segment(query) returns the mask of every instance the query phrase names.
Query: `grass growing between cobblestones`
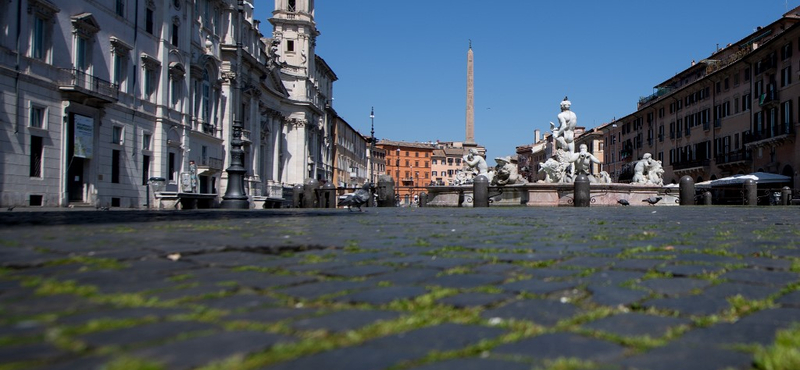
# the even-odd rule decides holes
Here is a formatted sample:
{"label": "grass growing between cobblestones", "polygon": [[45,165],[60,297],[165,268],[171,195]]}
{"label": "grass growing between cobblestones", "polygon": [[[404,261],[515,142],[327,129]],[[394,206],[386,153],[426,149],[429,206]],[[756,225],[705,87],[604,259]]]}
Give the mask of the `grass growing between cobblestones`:
{"label": "grass growing between cobblestones", "polygon": [[756,351],[754,358],[754,364],[757,369],[762,370],[791,370],[800,369],[800,325],[795,324],[791,328],[778,331],[775,341],[772,345],[765,347],[759,347]]}

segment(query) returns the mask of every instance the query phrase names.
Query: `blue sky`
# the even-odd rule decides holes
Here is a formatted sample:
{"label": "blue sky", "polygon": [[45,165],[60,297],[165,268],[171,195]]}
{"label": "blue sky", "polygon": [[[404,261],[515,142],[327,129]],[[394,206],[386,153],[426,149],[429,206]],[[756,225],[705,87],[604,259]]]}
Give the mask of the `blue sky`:
{"label": "blue sky", "polygon": [[[573,1],[510,0],[506,1],[448,0],[317,0],[315,16],[318,29],[317,52],[340,78],[334,85],[334,108],[351,126],[368,135],[370,128],[369,110],[374,105],[376,138],[405,141],[463,141],[465,137],[466,57],[470,39],[475,53],[475,140],[486,147],[490,165],[495,157],[515,154],[515,147],[532,143],[535,129],[546,132],[560,110],[559,102],[568,95],[580,126],[591,128],[634,112],[639,98],[653,93],[653,87],[688,67],[692,60],[703,60],[720,47],[743,39],[757,27],[769,24],[800,4],[800,0],[692,0],[646,1],[639,0]],[[274,9],[273,0],[255,0],[256,18],[262,21],[262,32],[268,37],[272,32],[268,19]]]}

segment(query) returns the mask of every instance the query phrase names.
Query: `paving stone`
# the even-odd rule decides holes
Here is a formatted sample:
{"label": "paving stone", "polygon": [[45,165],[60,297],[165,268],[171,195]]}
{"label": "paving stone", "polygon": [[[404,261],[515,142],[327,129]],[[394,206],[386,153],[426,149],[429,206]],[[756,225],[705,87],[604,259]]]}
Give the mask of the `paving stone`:
{"label": "paving stone", "polygon": [[545,359],[552,360],[559,358],[575,358],[588,361],[608,361],[622,357],[625,348],[613,343],[569,333],[546,334],[512,343],[500,345],[491,352],[499,354],[530,357],[539,360]]}
{"label": "paving stone", "polygon": [[348,262],[342,261],[324,261],[326,262],[300,264],[288,266],[284,266],[284,269],[294,272],[305,273],[313,271],[323,271],[336,269],[349,267],[352,265]]}
{"label": "paving stone", "polygon": [[184,257],[186,260],[208,266],[238,267],[241,266],[272,267],[280,267],[285,264],[297,261],[293,258],[282,258],[274,256],[256,253],[237,251],[231,251],[219,253],[210,253],[195,255],[191,255]]}
{"label": "paving stone", "polygon": [[795,291],[780,297],[775,302],[781,304],[779,305],[795,308],[800,308],[800,291]]}
{"label": "paving stone", "polygon": [[481,293],[471,292],[469,293],[462,293],[440,299],[439,302],[444,304],[453,306],[458,308],[473,307],[482,307],[489,306],[506,301],[514,297],[513,294],[502,293],[498,294],[492,293]]}
{"label": "paving stone", "polygon": [[325,330],[331,332],[340,332],[359,329],[360,328],[381,321],[393,320],[399,317],[402,313],[391,311],[369,310],[344,310],[321,316],[299,319],[291,323],[292,328],[299,330]]}
{"label": "paving stone", "polygon": [[673,261],[678,262],[700,263],[717,264],[738,264],[742,262],[739,258],[723,256],[707,254],[683,253],[676,253]]}
{"label": "paving stone", "polygon": [[196,368],[212,361],[219,361],[234,355],[243,355],[267,349],[280,342],[287,343],[294,341],[294,338],[276,334],[247,331],[233,331],[218,333],[214,335],[192,338],[187,340],[170,343],[133,352],[132,356],[163,363],[167,368],[179,370]]}
{"label": "paving stone", "polygon": [[521,273],[526,274],[530,274],[537,278],[546,279],[550,279],[555,278],[555,279],[575,276],[581,273],[581,271],[573,269],[542,268],[528,268],[521,271]]}
{"label": "paving stone", "polygon": [[648,336],[652,338],[659,338],[665,336],[668,329],[683,325],[691,324],[690,320],[671,317],[665,317],[649,315],[638,313],[623,313],[593,321],[584,325],[585,328],[602,331],[615,334],[622,336]]}
{"label": "paving stone", "polygon": [[248,310],[270,305],[278,304],[280,301],[274,298],[267,296],[252,294],[238,294],[219,298],[215,298],[198,301],[196,303],[210,308],[235,311],[238,310]]}
{"label": "paving stone", "polygon": [[483,370],[492,369],[515,370],[531,370],[531,365],[522,363],[506,361],[495,359],[473,358],[459,358],[432,363],[417,367],[410,368],[410,370]]}
{"label": "paving stone", "polygon": [[78,370],[76,369],[85,370],[106,370],[107,368],[105,365],[111,360],[106,357],[100,357],[92,356],[94,357],[89,357],[66,359],[60,359],[55,362],[44,365],[28,368],[28,370]]}
{"label": "paving stone", "polygon": [[749,284],[725,282],[720,284],[709,287],[704,290],[702,294],[706,296],[713,297],[726,298],[741,295],[743,298],[751,300],[759,300],[764,299],[775,293],[779,292],[781,288],[775,287],[770,287],[751,285]]}
{"label": "paving stone", "polygon": [[142,319],[146,318],[163,319],[169,316],[188,313],[189,309],[177,308],[157,308],[153,307],[123,308],[115,309],[112,307],[102,307],[104,309],[80,313],[73,315],[60,317],[57,321],[62,324],[71,325],[75,325],[84,324],[92,320],[110,320],[133,319]]}
{"label": "paving stone", "polygon": [[417,265],[423,266],[427,268],[438,268],[443,270],[450,269],[458,267],[467,267],[485,264],[486,262],[485,260],[475,259],[459,258],[455,258],[437,257],[428,261],[424,262],[424,264],[418,263]]}
{"label": "paving stone", "polygon": [[510,283],[499,285],[500,288],[506,291],[520,293],[525,293],[545,295],[565,290],[572,289],[580,285],[580,282],[574,281],[557,281],[553,282],[549,281],[545,281],[538,279],[529,279],[527,280],[522,280]]}
{"label": "paving stone", "polygon": [[369,281],[351,282],[353,281],[325,281],[319,282],[305,284],[279,290],[276,291],[279,293],[295,297],[307,299],[315,299],[327,295],[344,291],[355,290],[361,290],[372,287],[376,284]]}
{"label": "paving stone", "polygon": [[617,260],[615,258],[601,257],[576,257],[566,261],[558,263],[557,266],[562,267],[569,267],[592,268],[609,268],[615,265]]}
{"label": "paving stone", "polygon": [[642,307],[653,307],[661,309],[665,309],[675,311],[682,315],[697,316],[705,316],[719,313],[731,307],[729,303],[725,298],[719,297],[713,297],[700,294],[701,295],[692,295],[677,297],[651,299],[642,302]]}
{"label": "paving stone", "polygon": [[398,271],[380,275],[369,278],[368,281],[383,282],[389,282],[396,285],[408,285],[422,283],[434,278],[442,271],[434,269],[407,268]]}
{"label": "paving stone", "polygon": [[764,258],[754,257],[746,257],[741,261],[749,267],[754,267],[763,269],[776,270],[790,270],[792,266],[793,262],[787,259]]}
{"label": "paving stone", "polygon": [[650,259],[628,258],[630,259],[618,260],[614,265],[614,269],[619,269],[641,271],[647,271],[657,266],[668,262],[668,260],[662,259]]}
{"label": "paving stone", "polygon": [[93,347],[110,346],[126,346],[138,343],[155,341],[178,336],[179,335],[193,332],[218,330],[218,327],[207,323],[183,321],[174,321],[172,322],[163,322],[126,328],[122,329],[97,332],[80,336],[80,340]]}
{"label": "paving stone", "polygon": [[651,370],[708,370],[751,369],[752,361],[752,354],[717,348],[708,345],[688,346],[677,343],[672,343],[667,346],[656,348],[645,353],[627,358],[619,362],[623,369],[630,370],[646,369]]}
{"label": "paving stone", "polygon": [[189,299],[200,300],[204,295],[215,294],[222,294],[231,292],[233,288],[216,285],[203,285],[186,288],[178,289],[173,289],[152,293],[150,295],[157,298],[162,301],[185,299]]}
{"label": "paving stone", "polygon": [[656,293],[670,296],[672,295],[687,294],[696,289],[701,289],[712,284],[708,281],[688,278],[659,278],[640,282],[639,285],[650,289]]}
{"label": "paving stone", "polygon": [[649,293],[645,291],[629,289],[616,286],[592,285],[587,286],[587,290],[591,293],[591,300],[602,305],[615,307],[619,305],[627,306],[646,297]]}
{"label": "paving stone", "polygon": [[222,320],[229,321],[249,321],[261,323],[271,323],[288,319],[314,315],[317,311],[313,309],[303,308],[266,308],[243,312],[235,312],[223,317]]}
{"label": "paving stone", "polygon": [[239,285],[259,289],[272,289],[280,287],[284,287],[313,282],[317,280],[317,278],[310,276],[280,275],[254,271],[236,271],[219,269],[200,272],[196,273],[192,280],[204,284],[215,284],[233,282]]}
{"label": "paving stone", "polygon": [[774,342],[776,332],[780,329],[785,328],[779,324],[751,324],[738,322],[736,323],[721,323],[705,328],[700,328],[692,330],[684,334],[677,342],[680,343],[688,343],[699,346],[713,344],[713,346],[717,346],[739,344],[753,344],[768,345]]}
{"label": "paving stone", "polygon": [[643,275],[642,273],[629,271],[607,270],[601,270],[603,271],[598,271],[587,277],[580,279],[583,281],[596,285],[618,285],[624,282],[631,281],[638,281]]}
{"label": "paving stone", "polygon": [[425,288],[416,286],[393,286],[391,287],[381,287],[364,290],[338,297],[334,298],[335,301],[353,303],[366,303],[376,305],[380,305],[387,304],[396,300],[412,299],[428,293]]}
{"label": "paving stone", "polygon": [[493,253],[489,255],[492,259],[499,261],[506,262],[532,262],[555,261],[564,259],[566,256],[558,254],[540,253]]}
{"label": "paving stone", "polygon": [[98,308],[100,305],[78,296],[63,294],[58,295],[38,296],[23,296],[7,300],[0,302],[0,309],[5,310],[4,315],[23,315],[27,316],[45,313],[85,311]]}
{"label": "paving stone", "polygon": [[749,324],[771,324],[788,325],[800,321],[800,310],[792,308],[773,308],[759,311],[746,316],[739,320],[738,323]]}
{"label": "paving stone", "polygon": [[272,370],[305,369],[348,370],[364,370],[385,369],[401,362],[420,358],[432,350],[442,352],[460,349],[486,339],[492,339],[504,333],[501,329],[471,325],[443,324],[437,326],[429,327],[376,339],[367,342],[360,346],[339,349],[320,353],[265,368]]}
{"label": "paving stone", "polygon": [[473,269],[474,273],[486,274],[484,273],[506,275],[515,272],[520,271],[522,268],[519,266],[507,263],[494,263],[490,264],[479,266]]}
{"label": "paving stone", "polygon": [[787,248],[780,248],[778,249],[772,250],[771,253],[773,256],[784,257],[789,257],[800,258],[800,249],[795,248],[791,249]]}
{"label": "paving stone", "polygon": [[784,286],[790,283],[800,280],[800,274],[792,272],[745,269],[740,269],[738,270],[731,271],[720,276],[721,279],[725,279],[736,282],[742,282],[759,285],[774,286]]}
{"label": "paving stone", "polygon": [[15,346],[0,346],[0,365],[17,362],[49,359],[66,356],[68,353],[48,343],[39,343],[37,344],[30,344]]}
{"label": "paving stone", "polygon": [[452,275],[446,275],[437,277],[430,280],[426,281],[425,285],[434,285],[451,288],[462,289],[472,288],[489,285],[495,285],[503,282],[505,278],[501,276],[480,274],[456,274]]}
{"label": "paving stone", "polygon": [[655,268],[657,272],[668,273],[680,277],[693,276],[714,273],[721,271],[725,268],[718,265],[692,264],[693,265],[681,264],[677,265],[673,264],[669,264]]}
{"label": "paving stone", "polygon": [[506,320],[511,319],[532,321],[537,324],[545,326],[554,326],[559,320],[568,319],[579,313],[579,309],[570,303],[561,303],[561,301],[541,299],[529,299],[509,302],[509,303],[500,307],[484,311],[481,315],[484,319],[500,318]]}
{"label": "paving stone", "polygon": [[364,277],[383,274],[394,271],[394,268],[378,265],[359,265],[357,266],[351,266],[340,268],[325,270],[321,271],[321,274],[325,275],[347,277]]}

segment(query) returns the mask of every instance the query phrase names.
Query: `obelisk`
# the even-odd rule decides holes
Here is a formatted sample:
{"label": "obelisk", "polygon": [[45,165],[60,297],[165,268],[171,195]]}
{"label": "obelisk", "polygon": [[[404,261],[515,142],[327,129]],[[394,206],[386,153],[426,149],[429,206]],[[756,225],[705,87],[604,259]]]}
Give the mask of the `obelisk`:
{"label": "obelisk", "polygon": [[474,135],[474,86],[473,63],[473,53],[470,39],[467,57],[467,82],[466,117],[466,132],[465,145],[470,146],[476,146]]}

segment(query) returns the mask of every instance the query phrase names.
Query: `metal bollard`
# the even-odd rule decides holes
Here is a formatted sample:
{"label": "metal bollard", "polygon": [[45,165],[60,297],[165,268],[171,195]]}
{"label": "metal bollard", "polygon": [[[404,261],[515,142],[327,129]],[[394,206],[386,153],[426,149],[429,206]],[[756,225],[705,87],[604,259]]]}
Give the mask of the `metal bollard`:
{"label": "metal bollard", "polygon": [[707,205],[712,205],[713,203],[713,197],[711,192],[710,191],[706,191],[703,195],[704,203],[702,204]]}
{"label": "metal bollard", "polygon": [[757,206],[757,183],[751,179],[746,179],[743,185],[744,191],[745,198],[744,196],[745,205],[753,206]]}
{"label": "metal bollard", "polygon": [[695,187],[694,180],[689,176],[683,176],[679,182],[679,190],[680,204],[681,206],[690,205],[695,205]]}
{"label": "metal bollard", "polygon": [[304,187],[300,184],[297,184],[293,186],[292,200],[292,207],[295,208],[301,208],[302,206],[303,191]]}
{"label": "metal bollard", "polygon": [[424,192],[423,192],[419,194],[419,207],[426,207],[426,206],[428,199],[428,194]]}
{"label": "metal bollard", "polygon": [[588,176],[584,174],[580,174],[575,178],[574,185],[574,190],[573,205],[576,207],[589,207],[591,202],[591,198],[590,183]]}
{"label": "metal bollard", "polygon": [[395,207],[394,190],[394,180],[391,176],[387,175],[380,175],[378,182],[378,207]]}
{"label": "metal bollard", "polygon": [[480,207],[489,207],[489,193],[488,189],[489,185],[489,181],[487,177],[482,175],[476,176],[473,181],[473,207],[477,208]]}
{"label": "metal bollard", "polygon": [[792,191],[788,186],[786,186],[782,188],[781,193],[781,205],[790,205],[791,201],[791,197]]}
{"label": "metal bollard", "polygon": [[318,207],[316,192],[319,187],[319,182],[315,179],[312,178],[307,180],[303,187],[303,208],[313,208]]}
{"label": "metal bollard", "polygon": [[319,204],[320,208],[337,208],[336,190],[336,186],[329,182],[323,185],[319,193]]}

